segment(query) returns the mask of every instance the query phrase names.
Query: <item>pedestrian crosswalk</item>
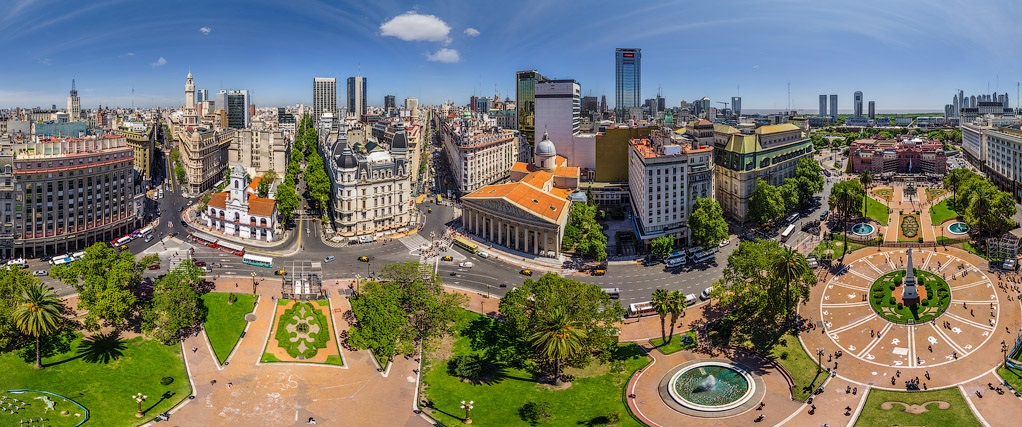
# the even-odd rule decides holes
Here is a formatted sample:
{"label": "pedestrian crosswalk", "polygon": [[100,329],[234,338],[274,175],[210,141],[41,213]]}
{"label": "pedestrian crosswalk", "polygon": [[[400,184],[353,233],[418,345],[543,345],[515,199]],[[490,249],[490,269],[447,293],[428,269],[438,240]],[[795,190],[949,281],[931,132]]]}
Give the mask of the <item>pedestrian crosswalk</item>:
{"label": "pedestrian crosswalk", "polygon": [[429,245],[429,241],[425,238],[418,234],[414,234],[399,239],[399,241],[409,249],[413,250],[421,248]]}

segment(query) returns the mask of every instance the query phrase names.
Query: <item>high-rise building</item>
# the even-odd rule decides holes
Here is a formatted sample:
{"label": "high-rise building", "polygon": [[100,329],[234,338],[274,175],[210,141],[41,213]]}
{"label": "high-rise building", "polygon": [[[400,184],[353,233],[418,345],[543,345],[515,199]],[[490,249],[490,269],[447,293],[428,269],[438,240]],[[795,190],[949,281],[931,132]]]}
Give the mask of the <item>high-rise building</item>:
{"label": "high-rise building", "polygon": [[828,111],[827,106],[827,95],[819,95],[819,115],[822,116],[826,116]]}
{"label": "high-rise building", "polygon": [[661,113],[665,111],[666,109],[666,99],[661,96],[658,94],[656,98],[655,97],[656,103],[656,113]]}
{"label": "high-rise building", "polygon": [[736,96],[731,98],[732,111],[735,116],[741,116],[742,109],[741,104],[742,100],[740,96]]}
{"label": "high-rise building", "polygon": [[367,112],[367,78],[360,76],[356,76],[347,78],[347,100],[348,114],[352,114],[359,119]]}
{"label": "high-rise building", "polygon": [[861,117],[863,113],[863,92],[859,91],[854,92],[854,97],[853,112],[855,117]]}
{"label": "high-rise building", "polygon": [[337,95],[336,78],[316,77],[313,82],[313,121],[318,121],[324,112],[329,112],[336,116],[337,110]]}
{"label": "high-rise building", "polygon": [[960,103],[960,99],[958,94],[957,94],[953,96],[952,108],[952,112],[951,116],[954,117],[958,117],[960,114],[961,105]]}
{"label": "high-rise building", "polygon": [[617,121],[621,122],[627,119],[626,115],[632,108],[641,108],[641,49],[635,48],[616,48],[615,53],[615,108]]}
{"label": "high-rise building", "polygon": [[832,94],[830,97],[830,113],[832,121],[836,122],[838,114],[838,95]]}
{"label": "high-rise building", "polygon": [[875,101],[869,101],[868,104],[868,117],[871,121],[875,119]]}
{"label": "high-rise building", "polygon": [[206,89],[200,89],[196,90],[196,104],[200,104],[209,99],[208,96],[208,90]]}
{"label": "high-rise building", "polygon": [[412,98],[410,97],[405,99],[405,109],[409,111],[410,119],[413,125],[418,123],[419,115],[418,106],[418,102],[417,98]]}
{"label": "high-rise building", "polygon": [[[536,106],[535,87],[537,83],[546,81],[546,78],[535,70],[526,70],[516,72],[516,104],[518,129],[531,147],[535,146],[535,118]],[[530,148],[530,156],[532,151]]]}
{"label": "high-rise building", "polygon": [[606,95],[602,95],[601,97],[600,106],[600,112],[603,113],[607,113],[608,111],[608,107],[607,102]]}
{"label": "high-rise building", "polygon": [[475,105],[475,111],[482,113],[488,113],[491,107],[491,102],[490,98],[486,97],[480,97],[476,98]]}
{"label": "high-rise building", "polygon": [[195,106],[195,87],[192,74],[189,72],[186,77],[185,92],[185,102],[183,111],[182,124],[187,127],[190,126],[197,126],[199,123],[199,118]]}
{"label": "high-rise building", "polygon": [[586,96],[581,98],[581,115],[586,118],[592,118],[594,114],[598,113],[599,104],[597,98],[594,96]]}
{"label": "high-rise building", "polygon": [[535,109],[535,125],[536,131],[548,134],[548,138],[552,141],[559,152],[564,153],[566,157],[573,152],[572,142],[574,135],[579,133],[581,112],[580,85],[574,80],[566,79],[564,80],[549,80],[536,84],[535,89],[536,104]]}
{"label": "high-rise building", "polygon": [[477,111],[477,107],[479,98],[477,96],[473,95],[474,96],[470,96],[469,105],[469,110],[473,111]]}
{"label": "high-rise building", "polygon": [[384,109],[388,112],[392,111],[392,110],[396,109],[396,95],[385,95],[384,102]]}
{"label": "high-rise building", "polygon": [[73,78],[72,82],[72,86],[67,102],[67,112],[69,116],[69,121],[74,122],[80,121],[81,116],[81,112],[80,99],[77,92],[75,85],[75,81]]}
{"label": "high-rise building", "polygon": [[234,129],[243,129],[250,126],[251,113],[249,108],[250,102],[249,94],[247,90],[231,90],[226,93],[226,111],[228,119],[227,127]]}

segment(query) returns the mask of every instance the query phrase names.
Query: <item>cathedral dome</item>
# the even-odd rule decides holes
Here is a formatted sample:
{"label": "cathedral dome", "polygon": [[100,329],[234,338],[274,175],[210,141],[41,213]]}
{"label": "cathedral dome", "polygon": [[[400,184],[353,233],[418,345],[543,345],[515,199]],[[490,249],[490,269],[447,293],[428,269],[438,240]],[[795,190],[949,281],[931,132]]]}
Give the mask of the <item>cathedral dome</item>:
{"label": "cathedral dome", "polygon": [[543,139],[536,146],[536,150],[535,155],[538,157],[552,157],[556,156],[556,148],[553,142],[549,139],[547,134],[544,134]]}

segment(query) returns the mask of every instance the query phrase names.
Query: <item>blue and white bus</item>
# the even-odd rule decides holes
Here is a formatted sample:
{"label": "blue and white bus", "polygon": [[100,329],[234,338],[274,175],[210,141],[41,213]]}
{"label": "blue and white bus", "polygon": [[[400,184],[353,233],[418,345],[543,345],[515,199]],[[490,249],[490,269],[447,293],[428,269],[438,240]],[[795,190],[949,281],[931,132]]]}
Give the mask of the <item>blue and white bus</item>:
{"label": "blue and white bus", "polygon": [[246,253],[243,257],[243,263],[245,264],[263,267],[272,268],[273,266],[272,261],[274,260],[270,257],[261,256]]}
{"label": "blue and white bus", "polygon": [[678,267],[684,265],[687,261],[687,257],[684,253],[679,251],[671,254],[668,258],[664,261],[667,268],[673,268]]}

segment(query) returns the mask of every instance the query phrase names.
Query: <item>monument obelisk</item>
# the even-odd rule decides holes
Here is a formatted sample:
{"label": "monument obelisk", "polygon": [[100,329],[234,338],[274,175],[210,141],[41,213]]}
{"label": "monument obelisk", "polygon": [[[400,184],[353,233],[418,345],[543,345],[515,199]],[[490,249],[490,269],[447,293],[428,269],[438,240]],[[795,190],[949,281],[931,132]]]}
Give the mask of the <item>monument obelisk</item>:
{"label": "monument obelisk", "polygon": [[906,252],[906,257],[907,261],[906,266],[906,274],[903,281],[903,291],[902,300],[907,305],[914,303],[920,298],[916,287],[917,283],[914,273],[912,258],[912,249],[908,248]]}

